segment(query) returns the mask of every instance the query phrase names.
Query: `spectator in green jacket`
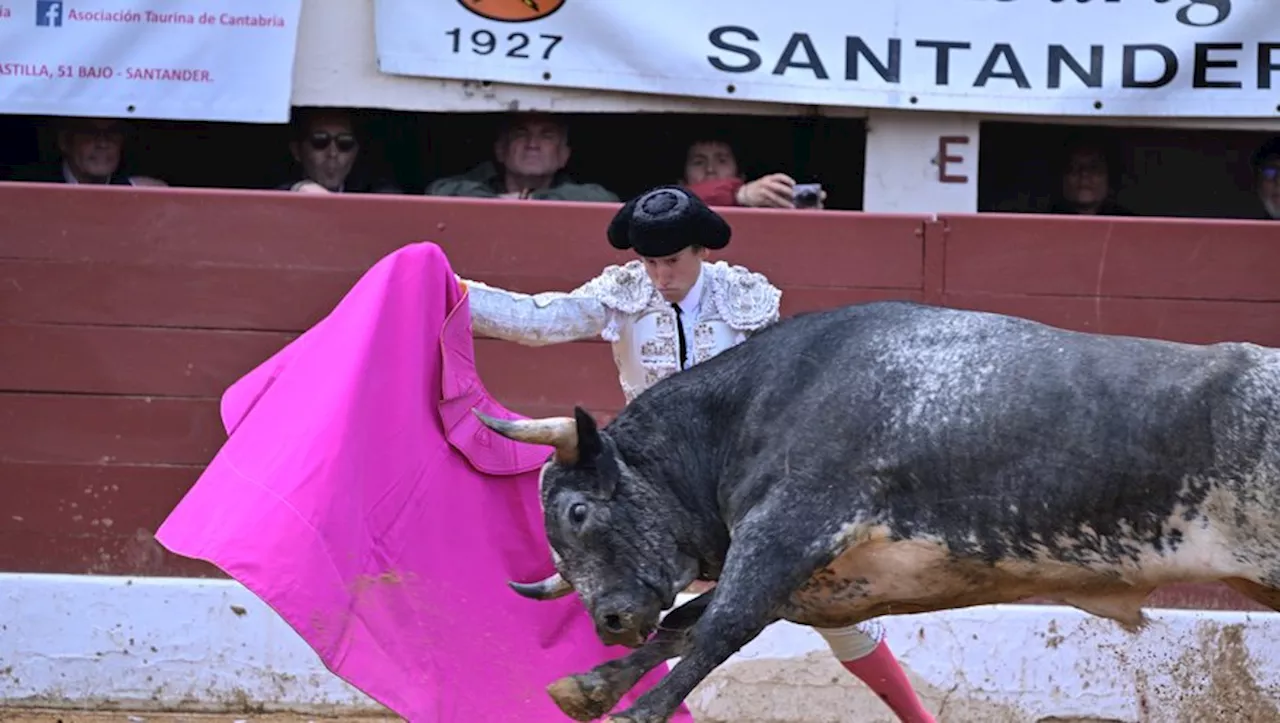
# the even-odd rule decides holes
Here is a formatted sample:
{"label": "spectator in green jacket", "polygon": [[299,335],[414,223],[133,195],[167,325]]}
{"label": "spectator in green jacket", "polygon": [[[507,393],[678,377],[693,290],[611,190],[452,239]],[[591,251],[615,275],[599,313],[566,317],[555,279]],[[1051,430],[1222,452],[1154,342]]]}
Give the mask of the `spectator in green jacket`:
{"label": "spectator in green jacket", "polygon": [[438,179],[427,186],[426,195],[597,202],[620,202],[619,197],[602,186],[594,183],[577,183],[563,171],[570,157],[567,126],[555,117],[538,113],[522,113],[513,115],[504,125],[494,143],[495,160],[483,162],[464,174]]}

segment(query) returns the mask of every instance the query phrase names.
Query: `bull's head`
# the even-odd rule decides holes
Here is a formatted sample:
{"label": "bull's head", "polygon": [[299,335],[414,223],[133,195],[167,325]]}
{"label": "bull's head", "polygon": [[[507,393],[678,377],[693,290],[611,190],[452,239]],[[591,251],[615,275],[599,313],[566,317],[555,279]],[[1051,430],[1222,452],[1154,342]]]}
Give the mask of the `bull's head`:
{"label": "bull's head", "polygon": [[695,578],[698,568],[694,558],[680,552],[671,520],[670,499],[621,459],[615,444],[606,431],[599,430],[588,412],[576,407],[574,417],[514,421],[494,419],[477,411],[477,416],[490,428],[511,440],[554,447],[554,453],[540,472],[540,492],[547,534],[558,572],[540,583],[510,583],[519,594],[538,600],[552,600],[576,591],[593,617],[599,637],[607,644],[640,645],[656,627],[661,611],[674,605],[676,595]]}

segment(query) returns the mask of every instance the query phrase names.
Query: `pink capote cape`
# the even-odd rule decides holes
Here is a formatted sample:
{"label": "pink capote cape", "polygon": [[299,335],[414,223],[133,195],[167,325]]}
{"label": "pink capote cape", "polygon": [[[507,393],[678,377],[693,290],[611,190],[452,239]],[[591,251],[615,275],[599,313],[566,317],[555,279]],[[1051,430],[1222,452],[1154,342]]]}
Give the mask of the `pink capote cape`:
{"label": "pink capote cape", "polygon": [[[327,317],[230,387],[222,397],[222,418],[230,438],[155,535],[173,553],[212,562],[267,603],[314,649],[330,670],[412,723],[560,723],[570,720],[553,704],[544,687],[563,675],[582,672],[627,651],[603,646],[576,594],[549,603],[522,599],[505,584],[507,580],[534,581],[554,572],[537,493],[537,471],[551,450],[509,441],[484,427],[471,412],[474,407],[498,418],[520,418],[491,399],[476,373],[469,304],[439,246],[416,242],[383,258],[364,275]],[[618,705],[624,709],[668,669],[661,665]],[[685,708],[674,720],[693,723]]]}

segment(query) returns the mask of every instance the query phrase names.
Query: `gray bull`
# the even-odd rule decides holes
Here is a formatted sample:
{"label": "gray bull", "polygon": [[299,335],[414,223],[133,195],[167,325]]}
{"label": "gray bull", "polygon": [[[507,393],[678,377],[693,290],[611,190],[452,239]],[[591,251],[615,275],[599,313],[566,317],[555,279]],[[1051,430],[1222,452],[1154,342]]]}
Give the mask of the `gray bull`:
{"label": "gray bull", "polygon": [[[577,591],[606,643],[638,647],[624,658],[554,683],[548,690],[565,712],[582,721],[605,715],[642,675],[670,657],[682,658],[660,684],[610,721],[665,722],[701,680],[774,621],[838,628],[882,615],[919,613],[1045,596],[1136,630],[1145,625],[1144,600],[1158,585],[1219,580],[1272,609],[1280,605],[1280,352],[1250,344],[1185,345],[1166,341],[1071,332],[1016,317],[884,301],[793,317],[700,365],[667,378],[633,401],[603,430],[580,408],[571,419],[484,422],[510,439],[555,447],[541,478],[545,523],[559,573],[546,581],[514,586],[524,595],[544,600]],[[680,591],[697,579],[718,581],[717,587],[657,624]]]}

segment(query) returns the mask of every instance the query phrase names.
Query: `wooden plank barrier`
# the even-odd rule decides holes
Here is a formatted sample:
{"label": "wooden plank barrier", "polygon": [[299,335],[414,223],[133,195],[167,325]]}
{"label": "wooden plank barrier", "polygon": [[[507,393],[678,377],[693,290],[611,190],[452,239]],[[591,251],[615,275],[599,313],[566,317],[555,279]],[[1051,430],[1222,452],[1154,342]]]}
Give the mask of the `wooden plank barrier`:
{"label": "wooden plank barrier", "polygon": [[[84,188],[0,183],[0,207],[7,209],[0,233],[0,485],[8,506],[0,521],[0,571],[152,575],[221,575],[206,565],[168,555],[150,536],[225,439],[217,416],[217,399],[227,385],[322,318],[372,263],[404,244],[426,240],[441,244],[458,274],[520,291],[570,290],[609,264],[629,260],[606,244],[602,232],[618,205],[176,189]],[[1261,223],[1003,216],[930,216],[725,209],[735,240],[720,257],[764,272],[784,290],[784,315],[875,299],[908,299],[1017,314],[1073,328],[1201,341],[1239,339],[1280,346],[1280,232]],[[499,400],[525,415],[558,414],[579,403],[607,420],[623,402],[607,346],[596,340],[536,349],[477,339],[480,375]],[[1256,607],[1213,586],[1159,592],[1160,603],[1184,607]]]}
{"label": "wooden plank barrier", "polygon": [[1164,338],[1193,343],[1243,340],[1280,348],[1280,224],[1256,221],[1059,217],[984,214],[945,217],[945,285],[941,302],[949,306],[1012,313],[1069,328],[1095,332]]}

